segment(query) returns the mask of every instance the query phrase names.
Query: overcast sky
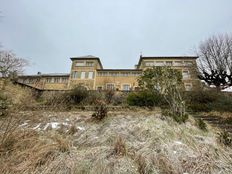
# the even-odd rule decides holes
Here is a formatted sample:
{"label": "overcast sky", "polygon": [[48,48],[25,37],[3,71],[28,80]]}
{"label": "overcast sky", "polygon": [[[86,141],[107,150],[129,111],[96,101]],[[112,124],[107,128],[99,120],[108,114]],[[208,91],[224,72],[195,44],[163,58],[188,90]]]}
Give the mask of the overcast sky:
{"label": "overcast sky", "polygon": [[0,41],[3,49],[12,50],[19,56],[30,60],[31,66],[27,68],[26,74],[34,74],[40,71],[44,73],[56,72],[65,73],[70,71],[71,62],[69,58],[75,56],[92,55],[100,57],[103,64],[104,68],[133,68],[138,61],[141,51],[144,56],[163,56],[190,55],[194,54],[194,48],[203,40],[213,34],[228,32],[232,32],[232,0],[0,0],[0,9],[2,17],[0,23]]}

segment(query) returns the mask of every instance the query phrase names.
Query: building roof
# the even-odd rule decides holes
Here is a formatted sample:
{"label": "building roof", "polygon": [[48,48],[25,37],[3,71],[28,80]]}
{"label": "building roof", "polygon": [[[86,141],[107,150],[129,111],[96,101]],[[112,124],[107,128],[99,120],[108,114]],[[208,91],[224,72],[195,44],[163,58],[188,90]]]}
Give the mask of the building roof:
{"label": "building roof", "polygon": [[135,69],[97,69],[97,71],[141,71],[143,70]]}
{"label": "building roof", "polygon": [[92,55],[84,55],[86,56],[72,57],[75,58],[100,58]]}
{"label": "building roof", "polygon": [[73,57],[69,58],[73,61],[74,60],[97,60],[99,63],[102,69],[103,69],[102,62],[101,64],[100,58],[92,55],[85,55],[87,56]]}
{"label": "building roof", "polygon": [[140,58],[138,64],[138,68],[141,64],[142,60],[151,59],[155,59],[153,60],[158,59],[196,59],[199,57],[197,56],[140,56]]}
{"label": "building roof", "polygon": [[71,74],[65,73],[50,73],[48,74],[43,74],[29,75],[22,75],[18,77],[67,77]]}

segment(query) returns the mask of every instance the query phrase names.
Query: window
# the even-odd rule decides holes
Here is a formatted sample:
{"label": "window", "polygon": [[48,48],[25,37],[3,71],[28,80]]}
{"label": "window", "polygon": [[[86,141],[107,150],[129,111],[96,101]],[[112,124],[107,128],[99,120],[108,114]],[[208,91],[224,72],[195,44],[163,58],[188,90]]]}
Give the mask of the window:
{"label": "window", "polygon": [[108,72],[98,72],[98,76],[108,76]]}
{"label": "window", "polygon": [[47,78],[46,81],[47,83],[51,83],[51,78]]}
{"label": "window", "polygon": [[94,72],[89,72],[88,75],[88,79],[93,79],[94,77]]}
{"label": "window", "polygon": [[123,91],[130,91],[130,85],[128,84],[123,84]]}
{"label": "window", "polygon": [[68,78],[64,77],[62,77],[61,80],[62,83],[66,83],[68,80]]}
{"label": "window", "polygon": [[183,79],[189,79],[190,77],[189,71],[188,70],[184,70],[182,73]]}
{"label": "window", "polygon": [[130,76],[130,72],[121,72],[121,76],[125,77],[126,76]]}
{"label": "window", "polygon": [[85,79],[85,76],[86,72],[81,72],[81,79]]}
{"label": "window", "polygon": [[192,66],[192,61],[184,61],[185,66]]}
{"label": "window", "polygon": [[51,78],[51,83],[54,83],[54,78]]}
{"label": "window", "polygon": [[175,61],[174,65],[177,66],[182,66],[183,64],[183,62],[181,61]]}
{"label": "window", "polygon": [[145,62],[145,66],[151,67],[154,66],[154,62]]}
{"label": "window", "polygon": [[166,66],[172,66],[172,61],[166,61]]}
{"label": "window", "polygon": [[91,67],[95,66],[94,65],[94,62],[86,62],[86,66]]}
{"label": "window", "polygon": [[192,89],[192,84],[190,83],[185,83],[185,90],[187,91],[191,91]]}
{"label": "window", "polygon": [[104,88],[102,86],[98,86],[97,89],[99,91],[100,91]]}
{"label": "window", "polygon": [[114,90],[115,89],[115,85],[110,83],[108,84],[106,84],[106,89],[109,90]]}
{"label": "window", "polygon": [[162,61],[156,61],[155,65],[158,66],[164,66],[164,62]]}
{"label": "window", "polygon": [[34,79],[29,79],[29,83],[32,84],[34,83]]}
{"label": "window", "polygon": [[85,66],[85,62],[83,61],[79,61],[75,63],[77,64],[74,66]]}
{"label": "window", "polygon": [[73,80],[74,79],[78,78],[78,72],[76,71],[74,71],[72,75]]}
{"label": "window", "polygon": [[110,72],[110,76],[118,76],[120,74],[117,72]]}
{"label": "window", "polygon": [[60,83],[60,78],[54,78],[54,83]]}
{"label": "window", "polygon": [[135,76],[140,76],[142,74],[139,72],[133,72],[132,75]]}

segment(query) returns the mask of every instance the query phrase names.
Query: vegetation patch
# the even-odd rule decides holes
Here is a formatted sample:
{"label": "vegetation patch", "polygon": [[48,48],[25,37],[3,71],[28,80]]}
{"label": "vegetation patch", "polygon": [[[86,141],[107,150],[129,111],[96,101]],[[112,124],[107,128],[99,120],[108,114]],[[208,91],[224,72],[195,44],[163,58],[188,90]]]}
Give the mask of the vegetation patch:
{"label": "vegetation patch", "polygon": [[207,124],[201,119],[197,119],[197,125],[201,130],[206,131],[207,131]]}
{"label": "vegetation patch", "polygon": [[221,111],[226,112],[232,112],[232,98],[230,95],[226,94],[213,90],[208,90],[204,91],[200,89],[199,90],[187,92],[185,94],[185,98],[187,105],[188,108],[193,111],[198,112]]}

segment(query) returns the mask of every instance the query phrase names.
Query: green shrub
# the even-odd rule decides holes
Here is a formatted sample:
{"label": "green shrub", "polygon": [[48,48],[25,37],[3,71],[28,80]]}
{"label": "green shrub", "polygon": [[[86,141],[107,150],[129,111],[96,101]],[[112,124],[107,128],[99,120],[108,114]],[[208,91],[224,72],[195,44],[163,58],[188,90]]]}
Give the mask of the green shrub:
{"label": "green shrub", "polygon": [[209,104],[211,103],[217,99],[217,95],[213,91],[209,91],[197,90],[199,91],[195,91],[187,92],[185,95],[185,99],[187,103],[188,108],[194,111],[204,112],[211,111],[211,108]]}
{"label": "green shrub", "polygon": [[132,106],[141,106],[139,107],[143,106],[147,107],[160,106],[164,103],[164,101],[163,97],[159,94],[154,92],[146,91],[141,91],[139,92],[134,92],[129,94],[127,98],[127,103]]}
{"label": "green shrub", "polygon": [[71,101],[75,104],[79,104],[88,97],[89,94],[86,88],[82,86],[78,86],[74,88],[73,88],[69,94]]}
{"label": "green shrub", "polygon": [[206,131],[207,131],[207,125],[206,124],[202,119],[198,119],[197,121],[197,125],[201,130]]}
{"label": "green shrub", "polygon": [[202,90],[197,90],[199,91],[195,91],[187,92],[185,94],[185,100],[187,104],[188,109],[189,109],[196,112],[202,112],[215,111],[232,112],[232,97],[226,94],[213,90],[204,91]]}
{"label": "green shrub", "polygon": [[228,95],[221,93],[223,94],[220,94],[216,100],[210,104],[211,109],[216,111],[231,112],[232,112],[232,97]]}

